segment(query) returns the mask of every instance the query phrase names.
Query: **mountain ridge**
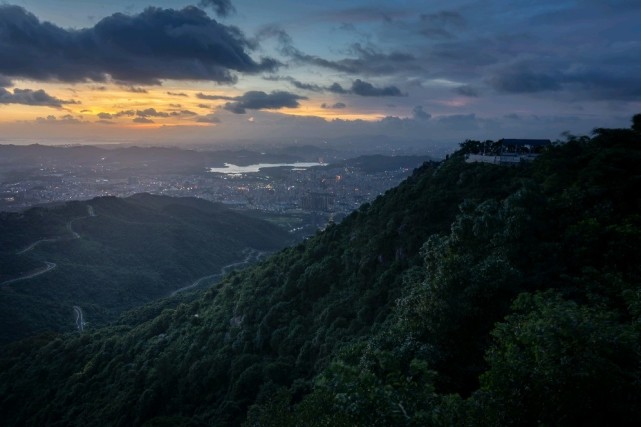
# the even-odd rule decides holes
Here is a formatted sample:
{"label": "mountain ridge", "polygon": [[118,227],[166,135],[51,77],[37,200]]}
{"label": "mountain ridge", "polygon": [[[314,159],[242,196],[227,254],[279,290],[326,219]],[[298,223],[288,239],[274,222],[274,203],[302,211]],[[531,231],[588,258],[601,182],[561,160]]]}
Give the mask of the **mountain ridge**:
{"label": "mountain ridge", "polygon": [[[83,306],[88,318],[96,325],[115,320],[119,313],[136,305],[169,295],[174,290],[187,286],[200,277],[213,274],[225,266],[243,260],[247,248],[263,251],[275,250],[292,241],[288,233],[262,220],[247,217],[217,204],[194,198],[177,198],[140,194],[127,198],[103,197],[81,202],[70,202],[53,208],[32,208],[22,213],[5,214],[0,221],[2,233],[2,261],[0,268],[3,316],[6,325],[2,329],[2,341],[23,337],[27,332],[48,329],[63,331],[66,326],[71,328],[71,305]],[[47,313],[55,313],[54,318],[43,312],[45,306]],[[42,265],[49,266],[45,274]]]}
{"label": "mountain ridge", "polygon": [[0,411],[9,424],[210,425],[481,425],[535,425],[539,423],[570,425],[634,424],[640,420],[641,299],[638,245],[641,228],[636,184],[641,173],[641,137],[636,129],[599,130],[591,137],[570,137],[565,143],[552,147],[533,163],[514,167],[465,163],[463,148],[441,164],[427,163],[403,183],[310,239],[276,254],[252,268],[226,276],[223,281],[194,300],[164,310],[162,301],[115,325],[77,336],[44,336],[7,347],[0,358]]}

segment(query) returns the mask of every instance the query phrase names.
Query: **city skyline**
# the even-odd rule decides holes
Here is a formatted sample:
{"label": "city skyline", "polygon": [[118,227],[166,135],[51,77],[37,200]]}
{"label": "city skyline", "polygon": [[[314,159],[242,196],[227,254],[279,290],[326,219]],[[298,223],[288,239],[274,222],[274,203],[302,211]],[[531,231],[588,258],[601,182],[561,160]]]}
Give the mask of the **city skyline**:
{"label": "city skyline", "polygon": [[242,139],[290,140],[307,137],[348,138],[383,135],[400,141],[417,140],[448,145],[468,138],[535,137],[557,138],[561,132],[587,133],[596,122],[606,127],[628,127],[630,117],[641,110],[641,40],[637,24],[641,15],[641,2],[635,0],[601,1],[593,0],[525,2],[485,1],[328,1],[314,5],[282,0],[267,3],[254,0],[154,1],[136,2],[116,0],[109,3],[69,0],[15,0],[0,6],[0,143],[65,143],[142,142],[152,144],[175,143],[214,143]]}

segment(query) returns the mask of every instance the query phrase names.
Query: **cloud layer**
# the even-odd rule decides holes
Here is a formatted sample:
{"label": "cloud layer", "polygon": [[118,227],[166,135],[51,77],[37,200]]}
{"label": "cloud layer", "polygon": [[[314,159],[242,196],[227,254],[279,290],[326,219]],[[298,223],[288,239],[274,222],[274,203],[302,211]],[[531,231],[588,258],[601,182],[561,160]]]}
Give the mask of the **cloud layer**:
{"label": "cloud layer", "polygon": [[65,104],[76,104],[79,102],[72,100],[65,100],[59,99],[50,95],[43,90],[20,89],[16,88],[12,92],[0,86],[0,104],[20,104],[34,106],[42,106],[60,108]]}
{"label": "cloud layer", "polygon": [[[257,61],[249,55],[252,45],[237,28],[223,25],[208,17],[204,11],[195,7],[187,7],[181,10],[155,8],[151,7],[136,15],[114,14],[99,21],[94,27],[78,30],[66,30],[48,22],[43,22],[19,6],[0,5],[0,58],[12,58],[12,61],[0,61],[0,74],[10,78],[24,78],[43,81],[64,81],[68,82],[105,81],[109,78],[122,82],[142,84],[156,84],[163,79],[209,80],[221,83],[233,83],[236,79],[235,73],[254,73],[273,70],[278,66],[277,61],[267,58]],[[229,2],[209,2],[223,8]]]}
{"label": "cloud layer", "polygon": [[235,98],[235,101],[226,103],[223,108],[236,114],[245,114],[247,110],[275,109],[290,108],[296,108],[300,105],[298,100],[307,99],[306,97],[283,91],[275,91],[268,94],[262,91],[250,91],[240,96]]}
{"label": "cloud layer", "polygon": [[[406,138],[487,137],[525,137],[535,134],[554,138],[558,129],[584,133],[589,120],[599,116],[600,126],[626,124],[641,105],[641,37],[637,28],[641,17],[641,3],[637,0],[551,0],[506,2],[502,0],[448,0],[391,2],[384,0],[339,1],[305,5],[293,0],[275,0],[266,8],[258,2],[239,2],[237,15],[231,0],[197,0],[182,10],[147,8],[125,0],[113,0],[108,10],[130,10],[129,14],[113,14],[102,19],[78,21],[78,16],[95,16],[107,9],[94,2],[58,2],[44,0],[34,7],[40,19],[17,6],[0,5],[0,100],[5,128],[10,123],[31,123],[40,115],[43,123],[71,124],[91,113],[93,122],[116,124],[103,134],[122,128],[122,132],[132,132],[131,120],[141,123],[157,122],[158,126],[141,126],[140,132],[168,132],[175,127],[177,136],[188,138],[187,126],[207,133],[207,127],[195,124],[216,124],[216,136],[257,132],[250,136],[327,134],[342,135],[402,135]],[[15,108],[14,104],[65,109],[53,121],[36,108]],[[73,16],[41,6],[55,3],[65,10],[85,9]],[[318,116],[303,120],[295,110],[305,101],[306,113]],[[158,89],[152,86],[168,79],[183,80]],[[75,132],[90,131],[91,126],[73,126]],[[251,112],[252,126],[242,114]],[[75,101],[64,99],[71,90]],[[232,20],[249,34],[229,24]],[[219,86],[238,82],[238,87]]]}
{"label": "cloud layer", "polygon": [[225,17],[229,15],[235,11],[235,9],[231,3],[231,0],[200,0],[199,6],[203,8],[210,8],[215,11],[218,16]]}
{"label": "cloud layer", "polygon": [[[371,83],[358,79],[354,80],[350,89],[345,89],[340,83],[334,83],[329,86],[323,86],[311,83],[305,83],[288,76],[268,76],[264,79],[271,81],[287,81],[295,87],[299,89],[315,92],[330,92],[338,94],[352,94],[367,97],[384,97],[407,96],[397,86],[393,85],[382,87],[376,87]],[[214,98],[203,98],[206,99],[216,99]]]}

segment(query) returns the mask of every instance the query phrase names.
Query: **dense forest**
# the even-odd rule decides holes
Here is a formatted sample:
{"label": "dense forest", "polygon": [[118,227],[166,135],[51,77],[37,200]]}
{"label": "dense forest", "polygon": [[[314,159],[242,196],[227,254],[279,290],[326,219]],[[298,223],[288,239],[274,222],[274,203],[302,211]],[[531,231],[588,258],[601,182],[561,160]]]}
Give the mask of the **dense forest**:
{"label": "dense forest", "polygon": [[535,162],[509,166],[465,162],[465,153],[476,142],[467,141],[443,163],[426,163],[405,182],[305,242],[282,251],[253,267],[230,275],[192,301],[167,308],[162,301],[127,314],[111,326],[78,334],[46,334],[4,347],[0,355],[0,416],[6,425],[245,425],[249,426],[528,425],[638,425],[641,421],[641,204],[641,114],[630,129],[596,129],[591,137],[571,137],[548,148]]}
{"label": "dense forest", "polygon": [[76,328],[73,306],[79,307],[92,328],[114,321],[125,311],[171,294],[174,290],[188,286],[201,277],[219,272],[223,266],[241,261],[254,253],[274,251],[291,244],[293,239],[288,232],[264,220],[248,217],[218,204],[195,198],[177,198],[139,194],[127,198],[103,197],[81,202],[75,201],[47,207],[32,208],[20,213],[0,213],[0,345],[47,330],[71,332]]}

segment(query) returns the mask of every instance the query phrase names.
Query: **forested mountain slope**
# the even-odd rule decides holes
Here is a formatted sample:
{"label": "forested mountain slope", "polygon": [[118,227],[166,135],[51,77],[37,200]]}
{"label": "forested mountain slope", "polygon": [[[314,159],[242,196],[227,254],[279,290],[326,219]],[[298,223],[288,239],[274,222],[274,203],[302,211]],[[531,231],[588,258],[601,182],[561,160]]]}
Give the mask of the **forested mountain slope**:
{"label": "forested mountain slope", "polygon": [[641,136],[637,129],[597,130],[593,138],[573,138],[549,150],[533,163],[514,167],[465,163],[463,149],[441,164],[426,164],[401,185],[301,245],[282,251],[256,267],[232,274],[194,301],[146,318],[140,314],[111,327],[75,335],[48,335],[16,344],[3,350],[0,366],[0,414],[8,425],[36,424],[85,425],[333,425],[636,425],[641,419],[641,303],[640,270],[641,204],[638,192],[641,175]]}
{"label": "forested mountain slope", "polygon": [[292,241],[288,233],[264,221],[244,216],[217,204],[194,198],[177,198],[139,194],[125,199],[104,197],[82,202],[72,202],[48,208],[33,208],[20,213],[0,213],[0,344],[46,330],[73,331],[76,326],[73,306],[80,307],[90,328],[116,319],[123,311],[168,295],[174,290],[191,284],[200,277],[218,272],[223,266],[244,259],[250,249],[257,251],[271,251],[282,248]]}

